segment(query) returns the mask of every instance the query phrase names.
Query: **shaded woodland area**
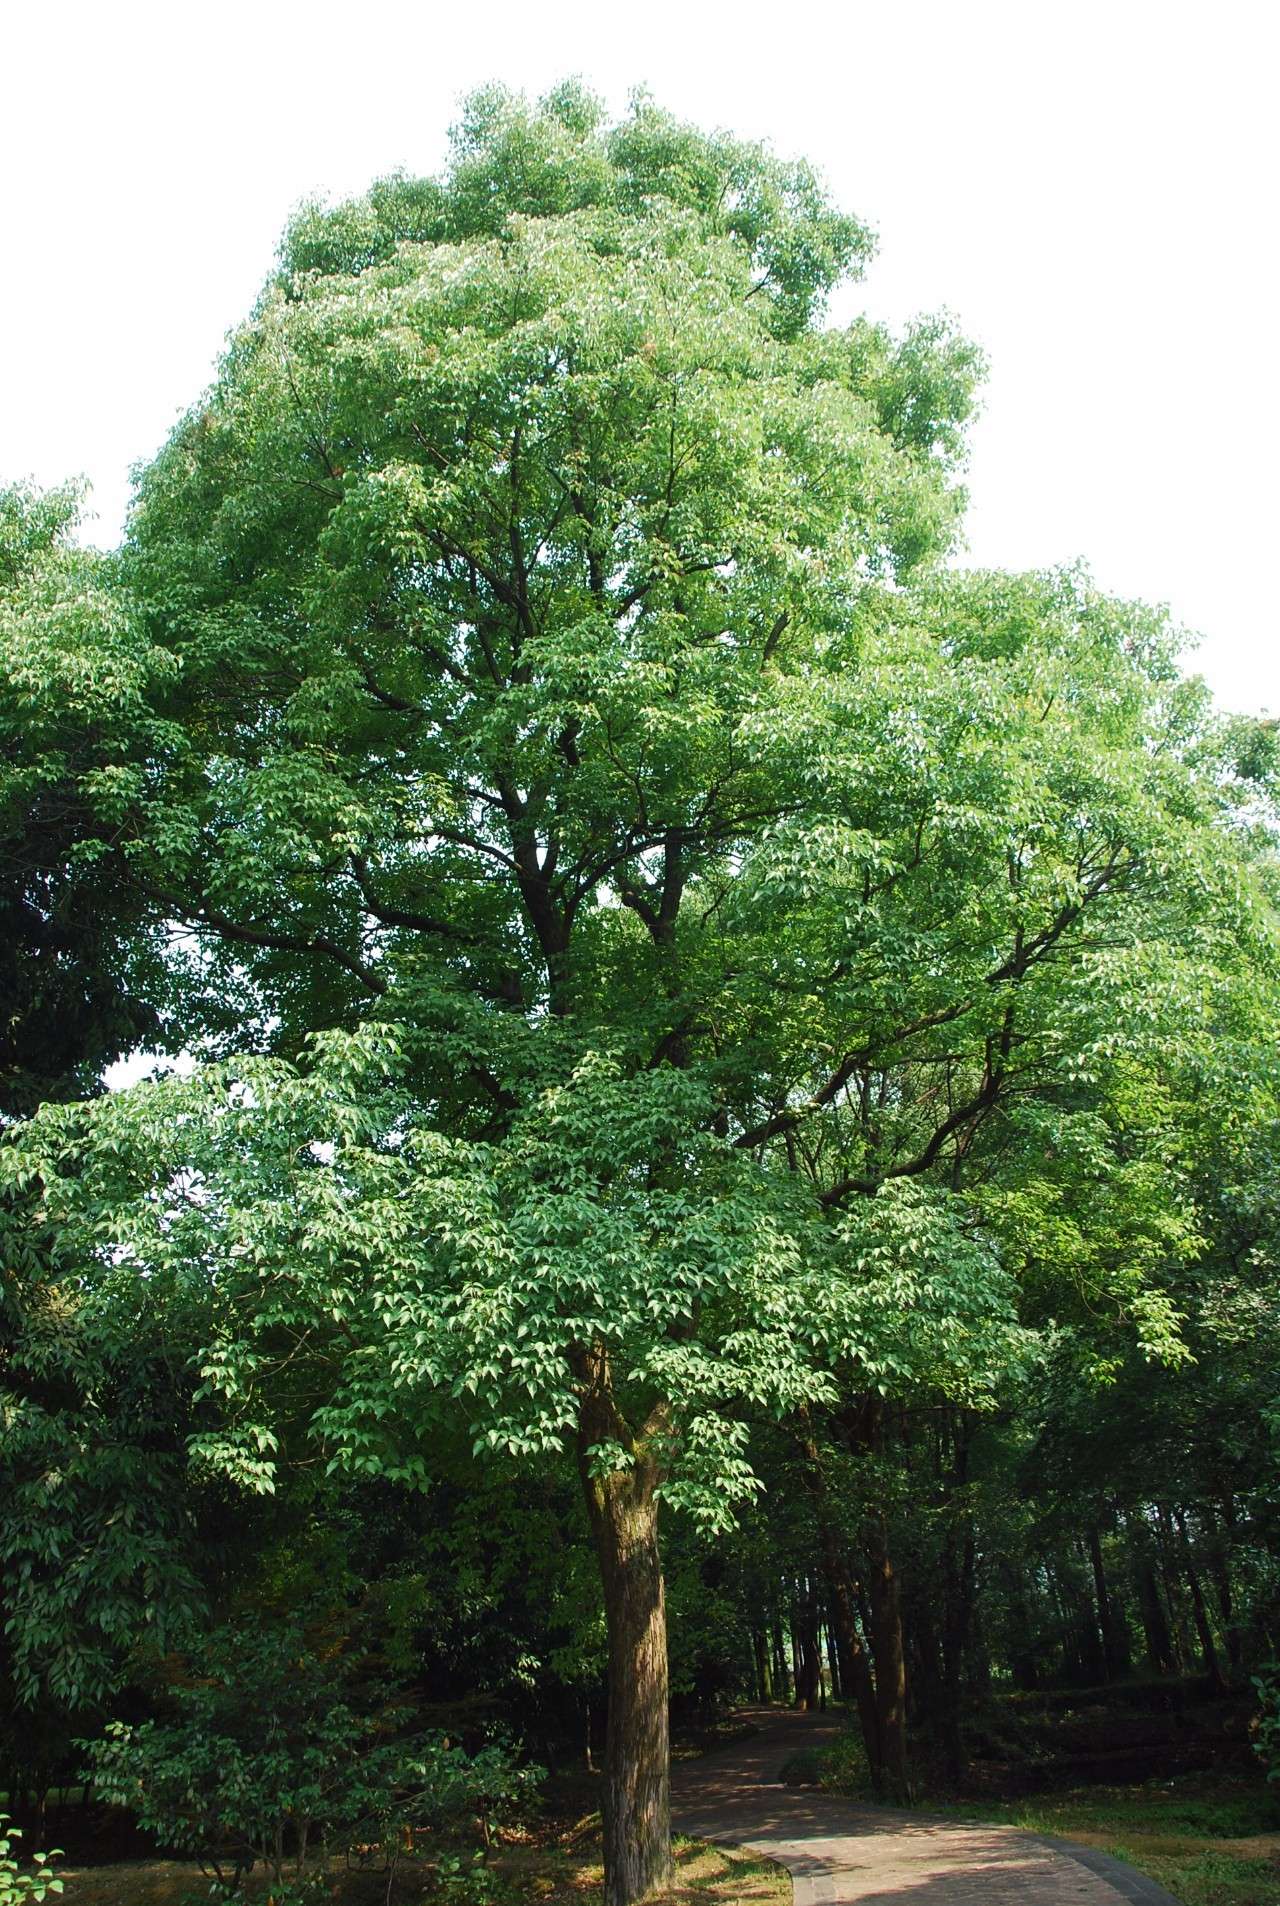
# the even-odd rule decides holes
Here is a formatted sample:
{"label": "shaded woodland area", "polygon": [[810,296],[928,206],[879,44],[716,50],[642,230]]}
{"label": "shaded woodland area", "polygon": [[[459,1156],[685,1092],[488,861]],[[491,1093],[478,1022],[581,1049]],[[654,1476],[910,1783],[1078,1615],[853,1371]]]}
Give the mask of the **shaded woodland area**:
{"label": "shaded woodland area", "polygon": [[[981,355],[944,319],[828,327],[824,300],[874,249],[803,164],[679,124],[641,96],[617,126],[574,84],[534,107],[495,89],[468,101],[442,178],[381,180],[358,202],[303,208],[217,376],[140,479],[125,545],[103,557],[77,545],[72,492],[0,497],[2,1182],[5,1270],[0,1412],[4,1712],[0,1782],[31,1843],[198,1854],[231,1891],[252,1871],[302,1899],[339,1855],[419,1892],[484,1900],[486,1847],[558,1790],[601,1812],[607,1906],[625,1906],[670,1882],[669,1744],[708,1738],[738,1703],[848,1703],[868,1788],[890,1801],[1226,1768],[1259,1784],[1280,1748],[1277,1436],[1280,1432],[1280,972],[1274,724],[1216,711],[1162,612],[1105,597],[1081,571],[1012,576],[952,569]],[[138,1050],[181,1063],[108,1093],[103,1068]]]}

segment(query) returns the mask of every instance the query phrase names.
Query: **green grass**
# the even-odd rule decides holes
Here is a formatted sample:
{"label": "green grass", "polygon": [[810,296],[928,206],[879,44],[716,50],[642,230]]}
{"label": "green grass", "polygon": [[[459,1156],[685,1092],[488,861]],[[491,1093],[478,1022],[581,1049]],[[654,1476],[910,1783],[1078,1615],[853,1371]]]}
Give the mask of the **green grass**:
{"label": "green grass", "polygon": [[1273,1906],[1280,1897],[1280,1868],[1270,1859],[1253,1859],[1207,1851],[1193,1853],[1182,1850],[1165,1854],[1154,1848],[1118,1848],[1110,1849],[1148,1873],[1187,1906]]}
{"label": "green grass", "polygon": [[[602,1888],[598,1816],[588,1816],[568,1830],[501,1834],[487,1864],[490,1906],[601,1906]],[[677,1836],[674,1886],[652,1906],[792,1906],[791,1881],[784,1869],[757,1854]],[[90,1867],[66,1866],[63,1906],[185,1906],[208,1898],[208,1883],[194,1863],[155,1859]],[[432,1862],[404,1861],[390,1894],[385,1872],[352,1870],[339,1860],[332,1864],[324,1897],[337,1906],[417,1906],[440,1895],[431,1885]],[[270,1906],[269,1881],[262,1874],[245,1881],[244,1906]]]}

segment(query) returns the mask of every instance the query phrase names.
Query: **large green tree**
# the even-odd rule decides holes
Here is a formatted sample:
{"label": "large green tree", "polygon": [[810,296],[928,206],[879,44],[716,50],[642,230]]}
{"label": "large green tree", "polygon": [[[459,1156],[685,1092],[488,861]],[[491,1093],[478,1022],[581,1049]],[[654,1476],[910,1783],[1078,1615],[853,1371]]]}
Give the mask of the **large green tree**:
{"label": "large green tree", "polygon": [[[753,1488],[744,1419],[916,1384],[979,1400],[1023,1351],[1015,1273],[1051,1271],[1055,1184],[1111,1158],[1108,1116],[1161,1041],[1199,1038],[1272,957],[1272,918],[1232,831],[1232,781],[1201,696],[1181,684],[1160,618],[1100,599],[1080,577],[943,579],[976,355],[943,325],[823,327],[824,295],[868,256],[866,231],[831,208],[808,169],[679,125],[643,100],[615,127],[579,89],[563,88],[536,110],[496,92],[471,101],[442,180],[386,180],[356,204],[304,212],[215,382],[143,478],[123,566],[140,626],[181,675],[153,704],[169,721],[152,752],[93,788],[117,875],[191,935],[204,997],[236,997],[259,1057],[37,1120],[12,1158],[103,1303],[143,1268],[204,1313],[205,1458],[270,1487],[286,1397],[339,1467],[415,1481],[440,1410],[468,1411],[478,1451],[571,1455],[580,1473],[609,1624],[606,1897],[623,1906],[668,1874],[666,1649],[657,1517],[664,1500],[717,1527]],[[1089,1259],[1089,1283],[1160,1353],[1176,1336],[1161,1272],[1194,1227],[1174,1160],[1163,1179],[1158,1124],[1133,1119],[1111,1230]],[[1026,1195],[999,1199],[998,1160],[1017,1155]]]}

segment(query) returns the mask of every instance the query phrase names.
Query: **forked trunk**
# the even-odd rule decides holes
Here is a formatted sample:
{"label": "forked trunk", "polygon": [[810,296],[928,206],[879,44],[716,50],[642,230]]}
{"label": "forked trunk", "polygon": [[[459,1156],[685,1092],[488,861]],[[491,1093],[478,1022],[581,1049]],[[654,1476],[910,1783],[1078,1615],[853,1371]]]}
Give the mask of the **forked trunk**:
{"label": "forked trunk", "polygon": [[584,1416],[582,1439],[583,1485],[601,1577],[608,1638],[608,1708],[603,1806],[604,1906],[627,1906],[670,1884],[673,1873],[670,1818],[667,1637],[655,1491],[659,1477],[655,1464],[639,1454],[631,1468],[593,1477],[586,1451],[601,1437]]}

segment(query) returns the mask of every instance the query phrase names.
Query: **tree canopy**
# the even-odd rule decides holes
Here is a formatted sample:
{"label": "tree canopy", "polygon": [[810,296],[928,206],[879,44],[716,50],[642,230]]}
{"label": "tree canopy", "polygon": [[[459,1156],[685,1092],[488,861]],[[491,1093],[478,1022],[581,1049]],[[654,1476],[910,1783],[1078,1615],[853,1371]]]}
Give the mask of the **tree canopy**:
{"label": "tree canopy", "polygon": [[[32,774],[71,789],[75,855],[169,942],[168,1011],[214,1061],[193,1075],[39,1113],[2,1153],[13,1199],[47,1228],[85,1316],[118,1312],[139,1288],[180,1315],[196,1380],[189,1448],[204,1469],[261,1492],[309,1446],[341,1474],[430,1487],[432,1438],[462,1421],[478,1455],[576,1465],[599,1561],[610,1639],[609,1901],[636,1898],[667,1872],[665,1634],[656,1504],[722,1532],[759,1489],[758,1426],[836,1417],[856,1399],[931,1396],[978,1410],[1027,1381],[1073,1330],[1095,1374],[1136,1354],[1177,1364],[1186,1272],[1211,1246],[1214,1217],[1198,1161],[1209,1130],[1252,1130],[1274,1111],[1255,1064],[1275,1029],[1276,937],[1266,734],[1224,724],[1177,665],[1178,637],[1158,612],[1104,598],[1081,572],[1012,577],[949,570],[980,357],[947,323],[827,325],[824,298],[871,255],[867,228],[837,212],[808,168],[677,123],[641,96],[617,126],[573,85],[536,106],[491,90],[468,102],[441,179],[384,179],[360,201],[295,216],[271,279],[205,393],[145,472],[108,596],[49,599],[46,568],[80,573],[32,517],[37,569],[17,599],[57,721],[93,725],[98,750],[82,760],[54,728]],[[81,682],[77,633],[92,626],[95,662]]]}

